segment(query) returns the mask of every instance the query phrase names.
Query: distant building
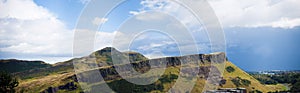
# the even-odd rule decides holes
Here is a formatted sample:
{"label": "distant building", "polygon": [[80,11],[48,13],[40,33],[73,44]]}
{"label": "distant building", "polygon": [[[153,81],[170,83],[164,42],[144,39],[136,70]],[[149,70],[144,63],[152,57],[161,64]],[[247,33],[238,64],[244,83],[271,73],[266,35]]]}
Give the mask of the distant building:
{"label": "distant building", "polygon": [[244,88],[219,88],[221,89],[213,90],[209,90],[203,93],[247,93],[246,89]]}
{"label": "distant building", "polygon": [[260,71],[259,74],[271,75],[275,75],[275,72],[269,71]]}

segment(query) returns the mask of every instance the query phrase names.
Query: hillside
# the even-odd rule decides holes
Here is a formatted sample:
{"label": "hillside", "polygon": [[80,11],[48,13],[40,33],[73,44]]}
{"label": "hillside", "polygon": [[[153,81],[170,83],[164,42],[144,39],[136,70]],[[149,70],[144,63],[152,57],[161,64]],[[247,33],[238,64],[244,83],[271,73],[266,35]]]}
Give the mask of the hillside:
{"label": "hillside", "polygon": [[[191,92],[195,93],[204,92],[203,88],[209,86],[207,87],[215,86],[219,88],[235,88],[239,87],[246,88],[248,92],[255,91],[255,90],[264,92],[273,91],[280,88],[272,86],[266,86],[261,84],[254,78],[227,60],[225,53],[201,54],[190,55],[174,57],[170,57],[154,59],[148,59],[139,53],[133,52],[120,52],[113,48],[108,47],[81,58],[75,58],[68,61],[55,64],[48,67],[30,70],[16,73],[15,76],[20,77],[20,84],[17,88],[17,91],[22,92],[78,92],[82,91],[93,92],[97,91],[108,92],[110,91],[98,90],[100,86],[104,86],[105,82],[116,92],[128,93],[137,92],[135,93],[146,92],[168,92],[175,84],[180,76],[183,81],[187,81],[195,74],[197,75],[195,88],[189,89],[190,82],[182,82],[170,91],[177,92]],[[160,67],[164,62],[167,67],[161,77],[155,83],[148,85],[135,85],[127,81],[119,75],[116,71],[115,65],[113,66],[111,57],[112,49],[117,56],[126,58],[127,57],[131,64],[121,64],[117,65],[125,67],[123,71],[130,73],[129,65],[133,66],[137,72],[144,73],[148,72],[150,68],[153,69],[152,73],[158,73],[162,71]],[[93,82],[93,76],[96,72],[100,72],[104,79],[99,82]],[[82,77],[79,81],[76,77],[73,68],[74,68],[73,63],[75,64],[75,68],[81,72],[76,75]],[[90,88],[87,90],[81,90],[79,83],[80,83]],[[211,78],[217,81],[209,84],[207,82]],[[97,65],[99,68],[88,68],[92,65]],[[124,77],[127,79],[136,79],[139,77]],[[153,79],[153,77],[149,76],[149,80]],[[198,63],[198,65],[192,64],[194,62]],[[150,64],[156,64],[150,67]],[[198,69],[194,68],[196,67],[201,67]],[[178,74],[181,70],[182,74]],[[230,66],[231,70],[227,69]],[[78,64],[83,62],[85,64]],[[208,72],[215,72],[212,74]]]}
{"label": "hillside", "polygon": [[30,61],[20,60],[12,59],[8,59],[6,60],[0,60],[0,71],[6,71],[10,73],[13,73],[23,71],[34,69],[43,68],[50,67],[51,65],[52,64],[48,64],[42,61]]}
{"label": "hillside", "polygon": [[[249,91],[254,91],[258,90],[265,93],[271,91],[276,91],[276,88],[273,86],[267,86],[260,83],[260,82],[250,75],[236,66],[230,62],[226,62],[226,67],[233,67],[235,70],[233,72],[229,72],[226,70],[225,70],[223,75],[224,79],[227,79],[225,80],[230,82],[225,82],[227,83],[223,85],[222,88],[228,88],[237,87],[241,87],[245,88]],[[248,84],[247,81],[250,81]],[[238,82],[240,83],[237,83]]]}

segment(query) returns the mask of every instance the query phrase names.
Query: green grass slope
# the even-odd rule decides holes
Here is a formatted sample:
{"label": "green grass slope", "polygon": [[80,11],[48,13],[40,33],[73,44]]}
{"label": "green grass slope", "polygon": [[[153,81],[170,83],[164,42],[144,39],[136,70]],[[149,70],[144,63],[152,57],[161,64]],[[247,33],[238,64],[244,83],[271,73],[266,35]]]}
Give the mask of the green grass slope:
{"label": "green grass slope", "polygon": [[50,67],[51,65],[52,64],[48,64],[42,61],[30,61],[20,60],[12,59],[8,59],[6,60],[0,60],[0,71],[5,71],[10,73],[14,73],[23,71],[35,69],[42,68]]}
{"label": "green grass slope", "polygon": [[[253,77],[247,73],[230,62],[226,62],[226,67],[231,67],[235,70],[231,72],[229,69],[229,71],[225,69],[224,73],[223,74],[223,78],[227,81],[225,85],[219,87],[222,88],[230,88],[241,87],[246,88],[248,92],[254,91],[258,90],[265,93],[267,92],[279,90],[283,90],[285,89],[281,87],[283,86],[277,85],[273,85],[275,86],[269,85],[264,85],[262,84],[257,80]],[[248,82],[249,81],[251,82]]]}

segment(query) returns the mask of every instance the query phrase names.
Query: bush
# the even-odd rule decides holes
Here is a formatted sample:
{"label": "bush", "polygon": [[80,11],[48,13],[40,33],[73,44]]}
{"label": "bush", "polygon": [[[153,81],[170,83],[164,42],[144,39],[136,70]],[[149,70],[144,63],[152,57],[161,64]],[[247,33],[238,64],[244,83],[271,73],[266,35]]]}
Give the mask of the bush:
{"label": "bush", "polygon": [[228,66],[227,68],[226,66],[226,71],[230,73],[235,71],[235,70],[232,66]]}
{"label": "bush", "polygon": [[251,83],[252,82],[246,79],[243,79],[239,77],[237,77],[235,78],[230,80],[234,83],[232,84],[234,84],[238,87],[242,85],[247,86],[249,86]]}
{"label": "bush", "polygon": [[258,90],[253,90],[255,91],[251,91],[248,93],[264,93],[262,91]]}
{"label": "bush", "polygon": [[236,78],[235,78],[231,80],[234,84],[235,86],[239,87],[241,85],[240,80],[240,78],[238,77]]}
{"label": "bush", "polygon": [[0,93],[13,93],[15,92],[14,88],[18,86],[19,83],[18,82],[16,78],[14,78],[9,74],[5,72],[0,72]]}
{"label": "bush", "polygon": [[291,91],[294,92],[300,92],[300,79],[299,77],[299,81],[293,84],[292,83]]}
{"label": "bush", "polygon": [[243,85],[248,86],[251,84],[251,81],[250,81],[246,79],[242,79],[241,81]]}
{"label": "bush", "polygon": [[266,80],[264,84],[273,85],[279,84],[276,82],[278,81],[272,80],[268,80],[267,82]]}

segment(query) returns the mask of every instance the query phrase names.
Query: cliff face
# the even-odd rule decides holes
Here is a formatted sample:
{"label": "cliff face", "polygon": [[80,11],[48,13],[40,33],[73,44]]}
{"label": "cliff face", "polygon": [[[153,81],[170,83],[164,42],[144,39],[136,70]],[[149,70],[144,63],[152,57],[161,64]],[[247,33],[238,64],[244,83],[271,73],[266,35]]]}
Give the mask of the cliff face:
{"label": "cliff face", "polygon": [[129,67],[133,66],[137,71],[147,72],[147,69],[154,68],[158,68],[162,66],[163,65],[170,66],[191,65],[198,65],[213,64],[224,63],[226,60],[227,62],[225,53],[222,52],[210,54],[199,54],[182,56],[174,57],[170,57],[154,59],[149,59],[142,55],[142,54],[135,52],[120,52],[114,48],[110,47],[108,47],[101,50],[95,52],[88,56],[80,58],[76,58],[56,65],[57,66],[72,66],[74,65],[76,70],[81,72],[95,69],[99,69],[105,67],[119,66],[123,68],[125,70],[124,71],[132,69]]}
{"label": "cliff face", "polygon": [[[166,67],[166,70],[173,68],[179,72],[185,77],[200,76],[197,78],[205,80],[216,80],[214,81],[209,81],[209,83],[216,85],[220,85],[222,80],[221,73],[215,65],[216,64],[224,64],[226,61],[226,57],[225,53],[219,52],[221,53],[207,54],[199,54],[183,56],[174,57],[170,57],[154,59],[144,60],[133,62],[127,62],[129,64],[122,64],[126,62],[120,62],[120,64],[116,65],[111,65],[101,66],[97,69],[86,70],[79,73],[77,73],[77,77],[79,77],[79,81],[84,83],[88,85],[94,85],[96,81],[97,82],[113,81],[122,79],[127,78],[136,78],[134,77],[127,77],[121,76],[118,74],[123,73],[135,73],[135,71],[141,73],[145,73],[149,71],[150,69],[154,69],[158,70],[164,68],[162,67]],[[174,72],[166,73],[166,72],[162,75],[175,75],[177,78],[179,75],[179,73],[175,74],[169,74]],[[119,61],[121,60],[117,58],[125,58],[127,61],[126,57],[120,56],[122,57],[115,57],[116,59],[111,61]],[[102,80],[102,78],[98,78],[94,75],[99,75],[100,73],[103,78]],[[139,75],[137,74],[131,74],[134,75]],[[121,52],[116,52],[119,53]],[[117,71],[122,71],[120,72]]]}

